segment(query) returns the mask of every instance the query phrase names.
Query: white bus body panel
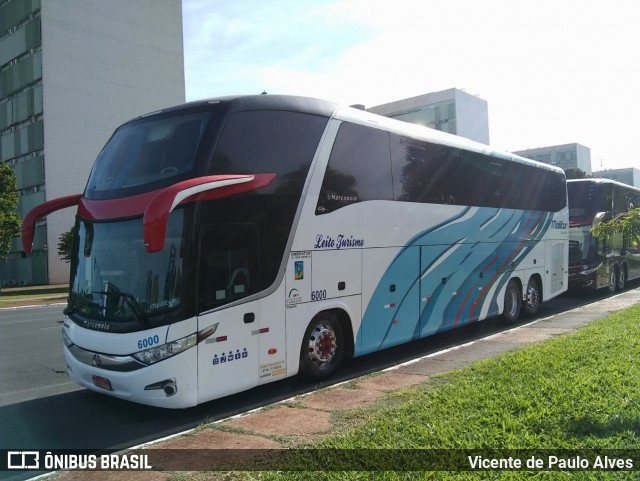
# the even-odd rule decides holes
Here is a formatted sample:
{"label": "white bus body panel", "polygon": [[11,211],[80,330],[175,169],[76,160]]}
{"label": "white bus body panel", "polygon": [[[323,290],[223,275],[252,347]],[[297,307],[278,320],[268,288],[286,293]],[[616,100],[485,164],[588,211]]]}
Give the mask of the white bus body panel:
{"label": "white bus body panel", "polygon": [[[513,278],[520,284],[524,300],[527,284],[533,276],[539,276],[545,301],[565,292],[567,286],[568,212],[566,208],[558,213],[507,209],[428,204],[413,204],[395,201],[367,201],[346,206],[325,215],[316,215],[317,202],[331,150],[340,122],[333,120],[328,127],[325,141],[313,166],[313,172],[292,247],[292,255],[302,253],[314,260],[305,264],[305,279],[288,283],[287,292],[294,288],[296,308],[287,311],[288,349],[300,349],[304,326],[326,306],[309,298],[327,286],[333,288],[347,271],[361,270],[361,316],[350,317],[354,336],[354,354],[360,355],[501,314],[504,307],[504,295],[508,281]],[[322,273],[315,273],[318,252],[323,254]],[[287,275],[296,268],[290,258]],[[327,299],[336,292],[327,288]],[[290,327],[294,321],[298,327],[294,332]],[[309,268],[313,282],[308,281]]]}
{"label": "white bus body panel", "polygon": [[[64,353],[70,377],[81,386],[94,391],[130,401],[161,407],[174,408],[182,408],[197,405],[197,349],[194,347],[162,361],[127,372],[115,371],[80,362],[65,345]],[[138,341],[158,336],[160,345],[166,343],[167,335],[170,330],[178,334],[173,340],[183,337],[182,333],[187,331],[191,334],[195,333],[196,319],[192,318],[170,326],[164,326],[149,330],[123,334],[94,331],[82,327],[66,319],[63,328],[67,336],[77,347],[91,351],[96,351],[92,346],[100,346],[100,354],[126,357],[141,350],[138,346]],[[173,379],[177,387],[176,393],[168,397],[162,389],[145,390],[145,386]],[[99,376],[108,380],[113,390],[107,391],[94,383],[93,376]]]}

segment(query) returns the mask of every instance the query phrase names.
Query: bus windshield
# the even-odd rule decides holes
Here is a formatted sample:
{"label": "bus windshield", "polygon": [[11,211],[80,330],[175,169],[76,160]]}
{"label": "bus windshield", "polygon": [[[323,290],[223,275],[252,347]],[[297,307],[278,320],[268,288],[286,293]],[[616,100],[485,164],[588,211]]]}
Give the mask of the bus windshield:
{"label": "bus windshield", "polygon": [[591,234],[591,225],[587,225],[585,226],[573,227],[569,229],[569,263],[580,263],[588,261],[590,256],[595,255],[595,245],[596,239]]}
{"label": "bus windshield", "polygon": [[124,125],[117,129],[98,156],[88,182],[85,194],[86,198],[101,199],[115,197],[157,189],[187,178],[194,167],[196,155],[204,132],[212,115],[210,111],[196,113],[145,118]]}
{"label": "bus windshield", "polygon": [[100,223],[93,223],[81,220],[77,224],[78,234],[74,249],[71,277],[71,293],[69,307],[72,313],[91,319],[110,322],[145,322],[152,316],[177,307],[181,302],[183,260],[182,256],[183,236],[183,209],[178,209],[169,216],[165,246],[162,251],[150,254],[145,251],[142,236],[142,219]]}

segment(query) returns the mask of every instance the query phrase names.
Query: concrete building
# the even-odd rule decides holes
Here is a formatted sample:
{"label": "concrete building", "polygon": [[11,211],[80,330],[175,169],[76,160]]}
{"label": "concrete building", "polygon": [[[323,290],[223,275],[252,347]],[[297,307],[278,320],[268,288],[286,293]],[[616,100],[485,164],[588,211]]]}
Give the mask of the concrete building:
{"label": "concrete building", "polygon": [[523,157],[559,167],[566,171],[568,169],[579,169],[589,175],[592,175],[590,148],[576,143],[566,144],[530,149],[514,152],[514,153]]}
{"label": "concrete building", "polygon": [[636,187],[640,187],[640,170],[636,168],[624,168],[620,169],[613,169],[593,172],[593,177],[604,178],[610,179],[629,185]]}
{"label": "concrete building", "polygon": [[427,94],[372,107],[366,110],[371,112],[409,122],[420,124],[438,130],[468,138],[489,145],[489,129],[487,101],[458,89],[453,88],[446,90]]}
{"label": "concrete building", "polygon": [[[47,200],[83,191],[93,162],[117,125],[136,116],[167,106],[184,102],[185,96],[181,0],[0,0],[0,160],[15,168],[20,196],[19,213],[22,217],[33,207]],[[25,255],[18,237],[6,261],[0,261],[0,279],[5,285],[67,282],[69,266],[58,258],[57,247],[60,235],[71,227],[74,221],[74,209],[65,209],[40,222],[36,230],[33,254]]]}

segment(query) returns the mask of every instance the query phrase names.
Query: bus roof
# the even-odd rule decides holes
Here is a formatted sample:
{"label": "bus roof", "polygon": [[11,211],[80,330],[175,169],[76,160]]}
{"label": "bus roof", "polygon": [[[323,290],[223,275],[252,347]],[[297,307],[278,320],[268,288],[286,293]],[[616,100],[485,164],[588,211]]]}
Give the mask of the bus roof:
{"label": "bus roof", "polygon": [[532,160],[504,151],[497,150],[487,145],[459,136],[440,131],[424,126],[386,117],[360,109],[341,105],[329,101],[300,96],[264,94],[260,95],[249,95],[227,96],[190,102],[142,115],[129,122],[158,114],[201,108],[214,105],[227,104],[228,112],[266,109],[292,111],[325,116],[385,130],[417,139],[472,151],[524,164],[542,168],[564,174],[563,170],[557,167]]}
{"label": "bus roof", "polygon": [[570,183],[584,183],[603,184],[607,184],[616,185],[623,188],[635,191],[640,193],[640,188],[616,181],[611,179],[603,178],[582,178],[580,179],[568,179],[567,182]]}

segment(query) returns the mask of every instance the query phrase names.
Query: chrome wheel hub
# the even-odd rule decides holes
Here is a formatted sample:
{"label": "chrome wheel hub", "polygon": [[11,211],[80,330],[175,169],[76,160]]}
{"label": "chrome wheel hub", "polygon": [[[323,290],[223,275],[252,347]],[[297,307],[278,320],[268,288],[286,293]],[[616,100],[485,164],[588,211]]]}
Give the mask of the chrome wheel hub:
{"label": "chrome wheel hub", "polygon": [[309,358],[314,365],[321,366],[332,361],[336,353],[337,345],[337,340],[335,332],[329,324],[321,323],[314,328],[309,337]]}

